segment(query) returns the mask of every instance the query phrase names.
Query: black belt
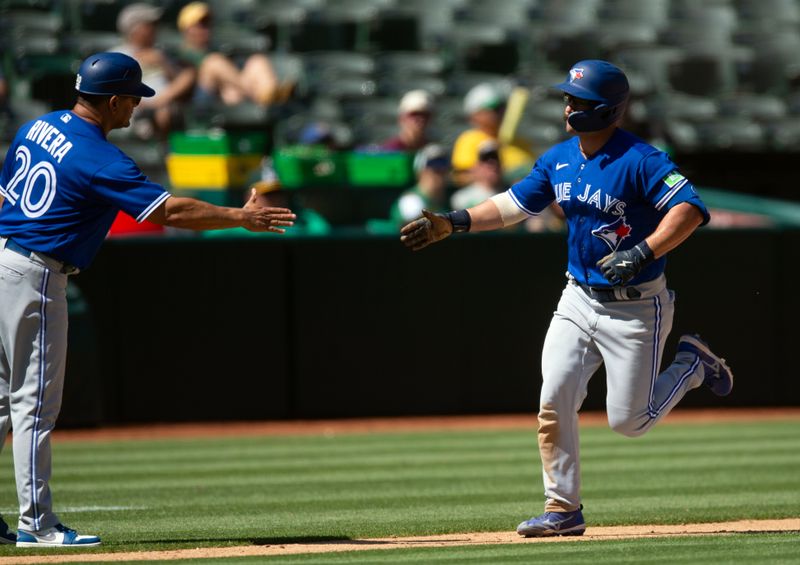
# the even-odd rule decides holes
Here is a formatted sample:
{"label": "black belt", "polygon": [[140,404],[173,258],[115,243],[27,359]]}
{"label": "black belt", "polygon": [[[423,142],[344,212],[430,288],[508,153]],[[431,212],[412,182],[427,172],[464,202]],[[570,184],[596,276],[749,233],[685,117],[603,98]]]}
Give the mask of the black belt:
{"label": "black belt", "polygon": [[[5,248],[21,255],[29,259],[35,252],[20,245],[11,238],[7,238],[6,241]],[[60,273],[67,274],[72,274],[77,272],[78,268],[64,262],[59,261],[55,259],[51,259],[61,264]]]}
{"label": "black belt", "polygon": [[592,287],[581,283],[577,283],[586,294],[599,302],[608,302],[630,300],[635,300],[641,298],[642,293],[634,287],[600,288]]}

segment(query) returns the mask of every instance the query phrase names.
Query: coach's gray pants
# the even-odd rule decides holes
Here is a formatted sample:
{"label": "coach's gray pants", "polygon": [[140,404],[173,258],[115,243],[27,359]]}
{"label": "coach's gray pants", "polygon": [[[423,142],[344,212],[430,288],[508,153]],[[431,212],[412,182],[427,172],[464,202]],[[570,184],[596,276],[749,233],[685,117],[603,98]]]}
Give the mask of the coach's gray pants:
{"label": "coach's gray pants", "polygon": [[60,409],[65,368],[68,318],[66,296],[67,275],[51,269],[37,257],[27,258],[5,248],[5,240],[0,237],[0,449],[5,441],[9,428],[13,428],[13,453],[17,491],[20,508],[18,529],[37,531],[51,527],[60,521],[53,513],[50,488],[51,464],[50,435]]}
{"label": "coach's gray pants", "polygon": [[671,329],[674,309],[674,296],[663,277],[636,287],[643,293],[641,299],[601,303],[591,298],[571,279],[564,290],[545,340],[542,359],[543,383],[541,392],[538,437],[543,469],[547,511],[571,511],[580,508],[580,477],[578,411],[586,396],[590,378],[604,362],[607,378],[606,406],[609,424],[613,430],[630,437],[643,434],[672,409],[688,391],[703,383],[703,368],[697,357],[689,353],[680,353],[667,369],[659,373],[664,344]]}

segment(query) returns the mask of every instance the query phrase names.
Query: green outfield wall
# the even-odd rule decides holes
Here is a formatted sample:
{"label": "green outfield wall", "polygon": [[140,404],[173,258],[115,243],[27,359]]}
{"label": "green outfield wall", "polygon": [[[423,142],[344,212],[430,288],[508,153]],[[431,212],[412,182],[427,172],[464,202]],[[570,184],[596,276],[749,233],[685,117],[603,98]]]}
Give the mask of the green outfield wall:
{"label": "green outfield wall", "polygon": [[[540,354],[545,332],[565,281],[566,243],[564,234],[511,235],[468,234],[416,253],[404,249],[396,237],[262,238],[208,240],[191,238],[107,240],[92,268],[71,279],[70,351],[61,426],[158,421],[282,419],[434,414],[529,412],[536,410],[540,378]],[[677,293],[675,324],[664,357],[671,358],[680,333],[697,331],[729,362],[737,378],[733,394],[720,400],[703,389],[686,396],[683,406],[799,405],[800,389],[796,362],[800,345],[797,250],[800,245],[800,230],[700,231],[670,256],[667,272],[670,287]],[[604,408],[604,378],[601,370],[591,382],[585,409]]]}

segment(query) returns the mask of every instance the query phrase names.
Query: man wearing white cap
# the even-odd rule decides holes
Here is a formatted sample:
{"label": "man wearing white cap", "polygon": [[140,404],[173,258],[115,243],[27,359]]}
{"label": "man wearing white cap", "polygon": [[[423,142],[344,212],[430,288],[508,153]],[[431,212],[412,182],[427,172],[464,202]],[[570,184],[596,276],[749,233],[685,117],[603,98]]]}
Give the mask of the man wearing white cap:
{"label": "man wearing white cap", "polygon": [[398,118],[399,132],[396,136],[389,139],[380,144],[381,149],[393,151],[418,151],[429,143],[427,132],[435,108],[433,95],[424,90],[418,89],[407,92],[402,98],[398,107]]}
{"label": "man wearing white cap", "polygon": [[498,136],[506,105],[506,95],[493,83],[480,83],[471,89],[467,94],[464,101],[464,112],[468,117],[472,128],[462,133],[456,140],[453,150],[453,166],[457,184],[464,185],[472,181],[470,172],[477,162],[478,150],[482,143],[490,139],[497,141],[500,145],[500,161],[504,173],[526,167],[529,169],[535,160],[535,155],[529,141],[516,137],[507,143],[500,142]]}

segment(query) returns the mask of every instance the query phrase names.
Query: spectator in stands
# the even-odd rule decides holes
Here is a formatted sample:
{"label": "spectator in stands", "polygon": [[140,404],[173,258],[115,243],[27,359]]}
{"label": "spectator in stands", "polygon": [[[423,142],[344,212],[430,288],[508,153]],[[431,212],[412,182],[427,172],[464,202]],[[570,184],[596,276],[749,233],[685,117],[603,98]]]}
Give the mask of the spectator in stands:
{"label": "spectator in stands", "polygon": [[156,95],[151,98],[143,98],[135,116],[133,128],[142,137],[147,137],[150,132],[140,124],[152,124],[156,133],[163,139],[169,131],[179,126],[182,115],[181,105],[189,99],[194,88],[196,77],[196,70],[191,65],[181,65],[156,46],[157,32],[157,25],[163,13],[162,8],[143,3],[133,3],[122,9],[117,17],[117,28],[124,42],[111,50],[129,55],[138,61],[143,70],[143,81],[156,91]]}
{"label": "spectator in stands", "polygon": [[454,178],[460,187],[472,181],[471,170],[476,163],[480,144],[488,139],[500,142],[500,162],[504,173],[526,169],[522,176],[526,174],[535,161],[535,156],[531,143],[521,138],[516,138],[506,144],[497,139],[505,109],[506,97],[498,87],[491,83],[481,83],[472,88],[467,94],[464,101],[464,112],[469,118],[472,128],[462,133],[456,140],[453,150],[453,158]]}
{"label": "spectator in stands", "polygon": [[450,204],[452,209],[462,209],[471,208],[507,188],[504,182],[500,162],[499,145],[495,140],[489,139],[479,145],[477,160],[471,169],[472,183],[456,191],[451,197]]}
{"label": "spectator in stands", "polygon": [[402,97],[398,109],[398,121],[399,131],[397,135],[380,144],[381,149],[389,151],[418,151],[430,143],[428,136],[428,127],[431,121],[435,107],[433,95],[424,90],[419,89],[409,91]]}
{"label": "spectator in stands", "polygon": [[183,39],[180,49],[180,57],[193,64],[198,71],[197,86],[195,101],[200,103],[219,100],[228,105],[235,105],[247,100],[262,106],[285,101],[292,92],[293,84],[281,84],[275,71],[268,57],[261,53],[253,53],[245,59],[241,67],[225,55],[214,50],[211,40],[212,36],[213,15],[210,6],[204,2],[191,2],[182,8],[177,18],[177,26],[182,35]]}
{"label": "spectator in stands", "polygon": [[429,144],[417,153],[414,160],[414,167],[417,178],[417,184],[402,194],[392,207],[390,218],[397,225],[402,225],[420,216],[422,208],[434,212],[441,212],[448,209],[447,192],[451,167],[449,153],[443,146],[436,144]]}

